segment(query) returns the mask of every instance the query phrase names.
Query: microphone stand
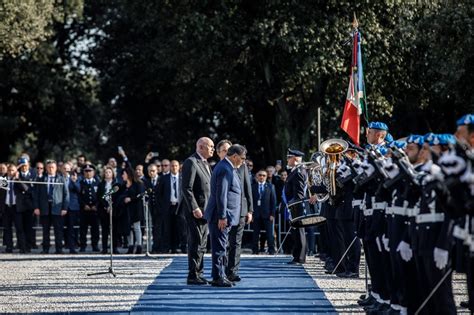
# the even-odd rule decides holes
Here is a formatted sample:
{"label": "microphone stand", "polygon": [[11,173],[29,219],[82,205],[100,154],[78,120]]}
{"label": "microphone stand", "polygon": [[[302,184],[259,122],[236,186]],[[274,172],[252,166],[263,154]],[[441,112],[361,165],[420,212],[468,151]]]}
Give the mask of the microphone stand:
{"label": "microphone stand", "polygon": [[145,224],[146,244],[146,248],[145,257],[149,258],[158,259],[159,257],[151,255],[150,252],[150,235],[149,214],[148,193],[148,191],[145,191],[141,197],[145,214]]}
{"label": "microphone stand", "polygon": [[[107,271],[102,272],[90,273],[86,275],[88,276],[92,276],[106,274],[112,274],[114,278],[115,277],[118,276],[113,267],[113,212],[112,199],[112,195],[107,195],[109,196],[105,197],[108,204],[109,218],[110,222],[109,223],[110,243],[110,265]],[[132,275],[132,273],[129,274]]]}

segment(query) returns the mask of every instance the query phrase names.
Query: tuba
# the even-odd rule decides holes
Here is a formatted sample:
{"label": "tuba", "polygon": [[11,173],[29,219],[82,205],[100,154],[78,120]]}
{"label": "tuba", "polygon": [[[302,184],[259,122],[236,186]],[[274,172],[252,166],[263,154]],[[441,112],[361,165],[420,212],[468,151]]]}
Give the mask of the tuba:
{"label": "tuba", "polygon": [[336,196],[336,174],[337,168],[341,160],[343,153],[347,150],[349,146],[347,142],[341,139],[329,139],[321,143],[320,147],[320,151],[314,153],[311,158],[312,162],[308,162],[307,168],[309,171],[310,184],[319,186],[323,185],[326,189],[328,193],[322,194],[316,194],[317,200],[321,202],[326,201],[331,196]]}

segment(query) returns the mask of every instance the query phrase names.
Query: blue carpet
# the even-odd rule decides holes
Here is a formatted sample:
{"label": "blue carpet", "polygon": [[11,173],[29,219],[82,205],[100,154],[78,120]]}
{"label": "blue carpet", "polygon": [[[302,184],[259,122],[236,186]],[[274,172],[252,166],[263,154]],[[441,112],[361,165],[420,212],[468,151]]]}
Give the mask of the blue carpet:
{"label": "blue carpet", "polygon": [[[204,314],[221,312],[228,314],[245,312],[250,313],[311,313],[315,314],[324,313],[335,313],[334,308],[325,296],[323,291],[317,287],[313,280],[306,272],[302,266],[287,265],[288,258],[270,257],[243,258],[241,263],[240,274],[242,281],[232,288],[220,288],[209,286],[186,286],[187,266],[187,257],[175,257],[173,261],[146,290],[130,312],[163,312],[167,313],[176,312],[188,312]],[[210,279],[210,258],[206,257],[205,262],[206,279]]]}

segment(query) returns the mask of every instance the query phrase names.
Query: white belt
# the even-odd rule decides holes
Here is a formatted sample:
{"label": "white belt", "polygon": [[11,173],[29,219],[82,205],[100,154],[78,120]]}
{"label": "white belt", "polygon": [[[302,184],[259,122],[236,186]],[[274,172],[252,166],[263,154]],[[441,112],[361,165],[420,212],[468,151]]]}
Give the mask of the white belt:
{"label": "white belt", "polygon": [[404,207],[396,206],[386,207],[386,214],[394,214],[403,216],[407,216],[407,211],[408,209]]}
{"label": "white belt", "polygon": [[414,217],[418,215],[419,215],[419,213],[420,209],[417,207],[413,208],[407,208],[407,215],[410,217]]}
{"label": "white belt", "polygon": [[360,206],[363,204],[363,200],[352,200],[352,205],[353,207]]}
{"label": "white belt", "polygon": [[375,210],[376,211],[380,211],[383,209],[365,209],[367,210],[363,210],[364,216],[372,216]]}
{"label": "white belt", "polygon": [[378,209],[382,210],[386,208],[387,204],[387,202],[374,202],[372,205],[374,209]]}
{"label": "white belt", "polygon": [[426,214],[418,214],[416,217],[416,223],[418,224],[422,223],[426,223],[443,222],[444,220],[444,213],[430,213]]}

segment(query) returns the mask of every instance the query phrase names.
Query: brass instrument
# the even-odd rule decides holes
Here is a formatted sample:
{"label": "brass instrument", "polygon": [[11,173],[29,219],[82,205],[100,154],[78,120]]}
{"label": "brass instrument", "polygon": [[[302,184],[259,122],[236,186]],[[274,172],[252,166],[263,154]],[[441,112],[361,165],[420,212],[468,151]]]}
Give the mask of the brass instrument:
{"label": "brass instrument", "polygon": [[330,196],[336,196],[336,171],[342,157],[342,154],[347,150],[349,146],[347,142],[341,139],[329,139],[321,143],[320,147],[320,151],[314,153],[311,158],[312,162],[304,163],[307,170],[308,168],[310,184],[319,186],[324,185],[329,193],[321,194],[316,194],[316,198],[320,202],[326,201]]}

